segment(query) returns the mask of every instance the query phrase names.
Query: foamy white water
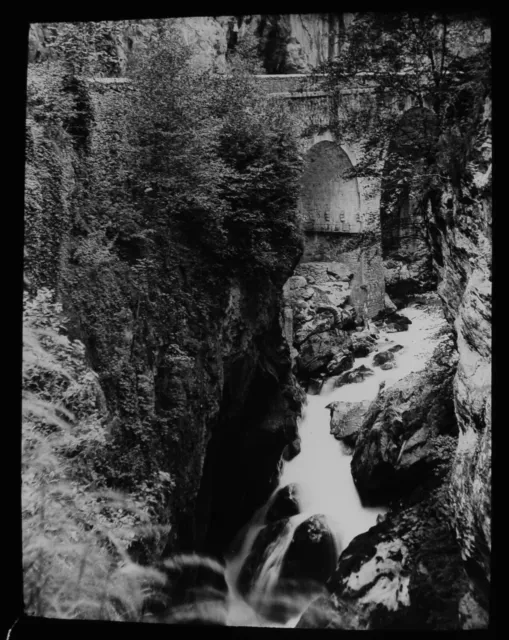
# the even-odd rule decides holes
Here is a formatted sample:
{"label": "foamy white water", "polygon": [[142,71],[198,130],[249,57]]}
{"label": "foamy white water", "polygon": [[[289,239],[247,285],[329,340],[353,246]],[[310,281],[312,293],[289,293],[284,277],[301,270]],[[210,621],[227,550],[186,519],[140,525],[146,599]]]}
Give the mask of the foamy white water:
{"label": "foamy white water", "polygon": [[[302,513],[291,519],[290,526],[262,568],[256,587],[261,593],[271,588],[277,580],[279,568],[296,526],[305,519],[315,514],[325,514],[335,525],[335,532],[341,551],[346,548],[353,538],[376,524],[377,516],[387,510],[382,507],[376,509],[363,507],[354,484],[350,468],[351,456],[342,444],[330,432],[330,412],[325,406],[334,401],[354,402],[374,399],[383,380],[386,388],[410,373],[422,370],[426,365],[436,344],[435,333],[446,323],[440,309],[421,309],[411,306],[402,311],[412,322],[407,331],[394,333],[380,332],[377,352],[398,344],[404,348],[395,353],[395,369],[385,370],[372,365],[374,354],[355,360],[354,369],[363,364],[373,370],[374,374],[363,381],[333,389],[333,379],[324,384],[320,395],[314,396],[309,395],[299,425],[301,451],[293,460],[284,463],[277,491],[291,483],[299,484],[299,501]],[[273,623],[257,614],[238,593],[235,587],[237,577],[258,533],[263,527],[265,514],[275,493],[240,535],[243,543],[235,554],[227,563],[227,579],[230,589],[228,624],[232,626],[275,626],[295,627],[300,616],[294,617],[285,624]]]}

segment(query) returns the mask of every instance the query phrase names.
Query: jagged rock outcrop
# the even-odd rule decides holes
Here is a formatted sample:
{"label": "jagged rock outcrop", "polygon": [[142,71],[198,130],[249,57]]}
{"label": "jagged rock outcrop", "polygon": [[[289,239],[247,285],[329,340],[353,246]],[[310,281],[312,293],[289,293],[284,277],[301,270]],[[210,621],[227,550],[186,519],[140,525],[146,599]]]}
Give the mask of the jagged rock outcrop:
{"label": "jagged rock outcrop", "polygon": [[380,630],[413,629],[438,631],[462,628],[485,628],[487,623],[486,611],[472,598],[470,582],[461,559],[460,549],[448,522],[452,514],[445,487],[440,487],[422,500],[409,504],[399,511],[390,512],[368,531],[356,537],[341,556],[334,574],[326,585],[332,595],[319,598],[309,606],[296,626],[304,628],[329,628],[347,630]]}
{"label": "jagged rock outcrop", "polygon": [[[436,347],[435,356],[424,370],[407,376],[388,389],[381,392],[373,403],[357,435],[356,445],[351,465],[353,477],[360,495],[366,502],[385,503],[410,491],[417,485],[423,488],[428,485],[432,486],[441,481],[448,471],[452,451],[455,447],[458,432],[453,400],[453,379],[455,372],[455,358],[454,341],[446,334]],[[389,351],[382,353],[393,354]]]}
{"label": "jagged rock outcrop", "polygon": [[[197,49],[195,56],[195,66],[214,67],[220,73],[225,71],[228,56],[242,41],[253,43],[258,51],[262,71],[271,74],[296,73],[309,73],[316,65],[329,59],[337,49],[337,44],[348,20],[348,14],[272,14],[268,15],[208,16],[188,18],[173,18],[158,20],[135,20],[104,23],[101,37],[115,64],[110,70],[110,74],[124,75],[132,57],[147,45],[159,22],[167,29],[171,25],[181,32],[185,41],[192,43]],[[59,56],[53,45],[59,28],[57,23],[31,24],[29,34],[29,62],[37,62]]]}
{"label": "jagged rock outcrop", "polygon": [[355,312],[349,304],[350,288],[352,273],[349,268],[339,263],[306,263],[298,265],[293,277],[289,279],[284,288],[285,309],[291,311],[292,325],[289,331],[295,351],[296,372],[300,379],[306,383],[312,378],[322,375],[334,376],[348,369],[354,364],[353,341],[345,330],[354,327]]}
{"label": "jagged rock outcrop", "polygon": [[432,233],[434,266],[439,276],[438,293],[442,300],[446,316],[457,333],[458,367],[454,382],[455,405],[460,433],[451,483],[451,494],[456,532],[472,578],[481,590],[486,594],[490,577],[491,518],[491,317],[492,275],[491,128],[491,102],[488,97],[475,145],[477,158],[472,167],[471,179],[465,178],[460,185],[453,186],[434,202]]}

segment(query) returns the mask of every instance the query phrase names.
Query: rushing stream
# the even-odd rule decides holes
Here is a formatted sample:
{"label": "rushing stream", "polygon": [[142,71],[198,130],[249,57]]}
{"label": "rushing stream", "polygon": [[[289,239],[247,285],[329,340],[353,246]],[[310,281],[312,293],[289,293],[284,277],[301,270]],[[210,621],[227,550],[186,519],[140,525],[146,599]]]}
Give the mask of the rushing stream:
{"label": "rushing stream", "polygon": [[228,622],[229,626],[279,626],[294,627],[309,601],[304,599],[298,615],[283,623],[276,623],[264,618],[251,607],[237,591],[236,583],[240,570],[252,547],[254,540],[264,525],[264,517],[277,491],[291,483],[298,483],[301,514],[292,517],[284,533],[271,548],[258,577],[253,592],[254,597],[269,594],[277,580],[283,559],[296,527],[304,520],[315,514],[324,514],[330,519],[336,535],[338,556],[347,546],[353,538],[376,524],[377,518],[385,509],[363,507],[354,484],[350,469],[351,456],[344,446],[330,432],[330,411],[326,407],[331,401],[353,401],[374,400],[383,381],[387,387],[408,374],[424,368],[436,344],[434,336],[445,321],[438,308],[419,308],[412,305],[402,311],[412,322],[408,331],[395,333],[380,330],[377,352],[398,344],[404,347],[395,354],[397,368],[384,370],[372,364],[374,354],[355,360],[355,369],[362,364],[371,367],[375,374],[360,382],[346,385],[333,389],[333,379],[325,382],[319,395],[309,395],[299,426],[301,452],[289,462],[284,463],[278,487],[267,503],[253,517],[251,521],[238,535],[235,549],[227,560],[227,579],[229,587]]}

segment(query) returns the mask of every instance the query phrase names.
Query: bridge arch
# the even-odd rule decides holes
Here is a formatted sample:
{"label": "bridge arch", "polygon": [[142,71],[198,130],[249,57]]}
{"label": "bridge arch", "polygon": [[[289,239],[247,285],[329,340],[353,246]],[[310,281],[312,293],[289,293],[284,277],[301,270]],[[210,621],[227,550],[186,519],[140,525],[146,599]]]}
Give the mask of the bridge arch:
{"label": "bridge arch", "polygon": [[313,144],[308,149],[306,153],[299,207],[307,231],[350,233],[359,233],[362,229],[361,200],[357,178],[345,179],[342,174],[354,166],[351,159],[345,150],[333,140],[332,134],[327,132],[313,138]]}

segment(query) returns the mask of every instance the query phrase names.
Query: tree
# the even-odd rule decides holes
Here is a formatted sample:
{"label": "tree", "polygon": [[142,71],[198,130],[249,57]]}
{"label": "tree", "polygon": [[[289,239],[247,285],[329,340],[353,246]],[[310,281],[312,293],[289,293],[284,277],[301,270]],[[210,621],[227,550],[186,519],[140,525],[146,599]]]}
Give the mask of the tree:
{"label": "tree", "polygon": [[[401,209],[409,205],[413,212],[407,219],[403,233],[410,237],[427,237],[426,212],[430,199],[450,184],[461,190],[463,181],[472,179],[472,163],[480,160],[480,144],[489,134],[483,119],[483,110],[491,92],[489,20],[484,15],[419,12],[381,14],[369,13],[356,15],[347,31],[338,56],[320,67],[318,71],[326,74],[323,82],[331,97],[331,116],[336,135],[340,141],[361,144],[362,160],[349,175],[375,177],[382,180],[381,226],[401,225]],[[410,99],[413,109],[402,120],[401,111]],[[390,239],[395,234],[389,232],[384,245],[391,247]]]}
{"label": "tree", "polygon": [[154,31],[152,40],[131,71],[132,94],[127,123],[137,193],[152,221],[156,216],[158,225],[167,226],[169,220],[179,220],[182,227],[190,229],[202,246],[233,265],[239,259],[252,262],[256,268],[273,269],[279,262],[278,251],[285,251],[288,237],[297,237],[296,210],[301,162],[290,116],[284,105],[259,94],[251,72],[259,70],[252,47],[246,46],[229,56],[229,73],[223,76],[193,66],[192,49],[184,43],[176,28],[166,28]]}

